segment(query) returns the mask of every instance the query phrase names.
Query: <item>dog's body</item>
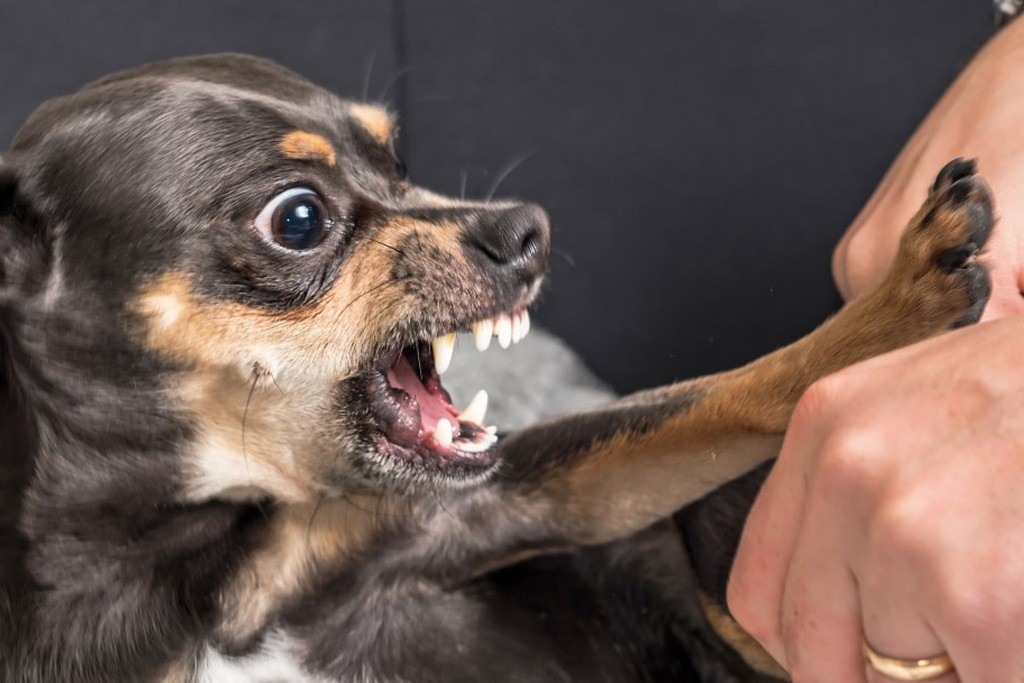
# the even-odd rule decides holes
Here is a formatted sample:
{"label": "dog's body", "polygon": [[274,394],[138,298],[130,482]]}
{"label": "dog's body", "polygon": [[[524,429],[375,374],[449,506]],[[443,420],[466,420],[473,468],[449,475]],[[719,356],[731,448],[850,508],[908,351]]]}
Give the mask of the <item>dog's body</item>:
{"label": "dog's body", "polygon": [[[279,66],[237,55],[162,62],[105,79],[37,111],[0,164],[0,322],[7,367],[8,411],[26,425],[24,442],[3,443],[6,529],[0,576],[0,679],[19,683],[51,681],[675,681],[695,663],[710,681],[784,675],[726,616],[723,585],[742,519],[800,395],[816,378],[862,359],[977,319],[988,295],[988,276],[972,261],[993,224],[988,193],[966,161],[947,166],[907,234],[886,281],[800,342],[738,370],[635,395],[603,409],[542,424],[494,443],[480,410],[454,411],[437,377],[451,355],[449,333],[473,326],[479,338],[518,336],[545,269],[549,232],[543,212],[526,204],[449,201],[408,184],[393,151],[391,117],[377,108],[341,101]],[[726,489],[673,517],[674,512],[740,476]]]}

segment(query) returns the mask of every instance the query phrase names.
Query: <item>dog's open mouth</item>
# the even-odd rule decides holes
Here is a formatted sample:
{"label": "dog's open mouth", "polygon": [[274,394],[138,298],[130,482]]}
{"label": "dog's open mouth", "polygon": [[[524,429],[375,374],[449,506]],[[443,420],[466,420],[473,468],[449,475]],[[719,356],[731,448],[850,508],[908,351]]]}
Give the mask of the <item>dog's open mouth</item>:
{"label": "dog's open mouth", "polygon": [[[451,397],[442,385],[440,377],[449,367],[455,350],[456,334],[451,333],[430,341],[418,341],[382,359],[368,375],[367,397],[379,434],[377,441],[385,440],[384,449],[419,464],[428,464],[425,460],[432,460],[434,464],[474,468],[489,467],[495,462],[496,427],[486,426],[487,393],[481,389],[462,411],[453,405]],[[476,348],[484,351],[495,335],[503,349],[523,338],[529,332],[529,315],[523,309],[475,322],[471,327]]]}

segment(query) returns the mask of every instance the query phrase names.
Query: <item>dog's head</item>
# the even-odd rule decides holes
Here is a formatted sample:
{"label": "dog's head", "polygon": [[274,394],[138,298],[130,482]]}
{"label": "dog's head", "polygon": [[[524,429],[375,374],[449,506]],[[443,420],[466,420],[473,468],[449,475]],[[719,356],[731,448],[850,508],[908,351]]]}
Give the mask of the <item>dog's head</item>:
{"label": "dog's head", "polygon": [[15,373],[42,417],[44,444],[63,435],[103,446],[153,452],[174,462],[176,485],[185,499],[271,497],[297,501],[352,485],[403,486],[418,482],[457,484],[477,480],[492,470],[499,456],[477,406],[459,418],[437,376],[450,359],[453,332],[475,326],[482,339],[519,326],[545,272],[549,241],[548,219],[538,207],[512,202],[475,203],[446,199],[410,184],[394,149],[392,117],[383,109],[340,99],[278,65],[252,57],[222,55],[162,62],[105,78],[68,97],[45,103],[27,122],[0,163],[0,312],[15,359]]}

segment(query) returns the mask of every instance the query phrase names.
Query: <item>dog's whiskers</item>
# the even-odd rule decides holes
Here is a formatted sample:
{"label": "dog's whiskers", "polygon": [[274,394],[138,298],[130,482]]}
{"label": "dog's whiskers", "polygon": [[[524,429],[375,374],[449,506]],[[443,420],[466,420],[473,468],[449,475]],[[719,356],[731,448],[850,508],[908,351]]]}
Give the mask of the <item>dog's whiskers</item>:
{"label": "dog's whiskers", "polygon": [[283,396],[287,396],[286,392],[283,389],[277,381],[274,375],[268,371],[267,374],[270,378],[273,383],[278,390]]}
{"label": "dog's whiskers", "polygon": [[376,52],[370,53],[366,73],[364,77],[364,84],[361,101],[368,101],[370,85],[376,56]]}
{"label": "dog's whiskers", "polygon": [[385,247],[402,255],[405,255],[405,252],[401,249],[371,237],[366,237],[369,241],[374,243]]}
{"label": "dog's whiskers", "polygon": [[[394,74],[376,100],[384,102],[390,90],[398,83],[400,79],[411,71],[411,67],[406,66]],[[367,97],[363,99],[366,101]]]}
{"label": "dog's whiskers", "polygon": [[365,296],[367,296],[388,285],[395,284],[404,280],[406,278],[390,278],[377,284],[353,298],[339,311],[338,315],[339,317],[347,311],[352,306]]}
{"label": "dog's whiskers", "polygon": [[445,494],[435,486],[431,486],[429,489],[436,503],[443,513],[454,519],[456,517],[447,508],[444,503]]}
{"label": "dog's whiskers", "polygon": [[257,385],[264,369],[258,362],[254,362],[252,368],[253,380],[248,393],[243,412],[241,423],[241,448],[246,471],[246,476],[251,487],[253,485],[253,481],[247,453],[246,443],[247,423],[249,411],[255,391]]}
{"label": "dog's whiskers", "polygon": [[[311,539],[312,531],[315,519],[321,508],[324,501],[324,495],[320,494],[317,499],[312,512],[306,526],[305,543],[308,548],[311,544]],[[318,574],[322,569],[319,563],[319,559],[316,552],[308,554]]]}
{"label": "dog's whiskers", "polygon": [[552,253],[556,254],[566,261],[570,266],[575,267],[577,265],[573,257],[569,253],[562,250],[556,247],[552,246],[551,249]]}
{"label": "dog's whiskers", "polygon": [[484,197],[484,201],[491,201],[501,184],[514,170],[535,153],[531,151],[521,155],[510,162],[501,170],[486,192]]}
{"label": "dog's whiskers", "polygon": [[348,492],[345,492],[340,495],[346,502],[350,506],[353,508],[369,515],[375,515],[378,513],[376,511],[372,511],[366,508],[361,506],[354,501],[351,496]]}

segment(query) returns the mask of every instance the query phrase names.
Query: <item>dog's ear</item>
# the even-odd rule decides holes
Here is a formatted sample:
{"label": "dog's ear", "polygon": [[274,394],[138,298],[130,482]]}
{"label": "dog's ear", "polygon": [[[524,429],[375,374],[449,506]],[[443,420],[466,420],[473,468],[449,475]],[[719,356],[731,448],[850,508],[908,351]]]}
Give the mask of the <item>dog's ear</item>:
{"label": "dog's ear", "polygon": [[19,206],[19,178],[15,164],[5,155],[0,155],[0,308],[10,302],[11,298],[17,294],[16,274],[23,270],[22,265],[26,255],[27,245],[31,242],[26,239],[24,223],[24,211]]}
{"label": "dog's ear", "polygon": [[53,243],[44,213],[40,208],[41,204],[25,179],[25,171],[18,156],[9,154],[0,154],[0,312],[34,293],[46,283],[53,258]]}
{"label": "dog's ear", "polygon": [[10,430],[6,428],[6,419],[12,394],[12,374],[8,340],[5,329],[3,312],[10,297],[7,270],[9,269],[10,253],[13,249],[12,222],[7,216],[12,212],[17,182],[13,168],[0,155],[0,438],[8,440]]}
{"label": "dog's ear", "polygon": [[7,162],[4,156],[0,154],[0,217],[10,212],[13,207],[15,193],[17,186],[17,178],[13,166]]}
{"label": "dog's ear", "polygon": [[0,155],[0,305],[5,301],[8,287],[7,269],[10,252],[13,248],[13,229],[11,216],[17,184],[15,173],[12,166]]}

